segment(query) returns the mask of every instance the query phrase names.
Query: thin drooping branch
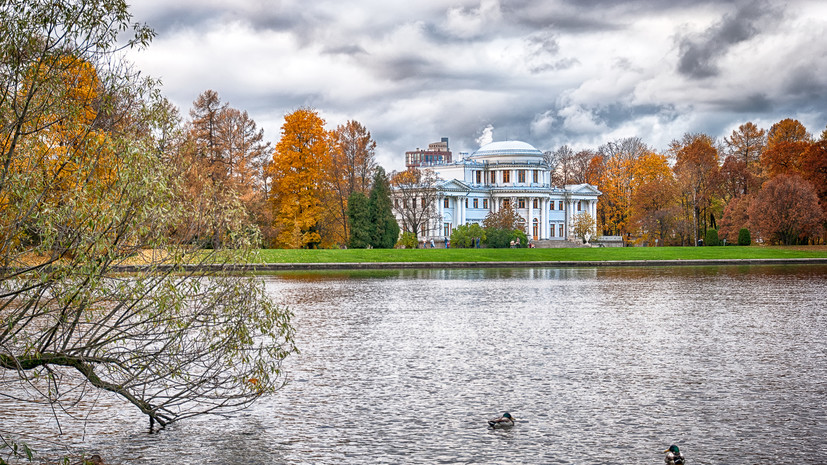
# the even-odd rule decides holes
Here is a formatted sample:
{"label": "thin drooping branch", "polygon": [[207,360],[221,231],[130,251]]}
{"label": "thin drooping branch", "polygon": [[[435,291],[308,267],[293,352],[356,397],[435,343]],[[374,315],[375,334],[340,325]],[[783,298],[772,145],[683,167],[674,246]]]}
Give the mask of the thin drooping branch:
{"label": "thin drooping branch", "polygon": [[[283,386],[282,360],[294,351],[290,312],[273,304],[259,279],[225,274],[231,264],[243,261],[248,250],[260,241],[238,199],[208,204],[191,203],[178,172],[170,163],[178,149],[156,139],[156,128],[174,125],[154,80],[140,79],[112,53],[118,33],[132,26],[125,1],[15,0],[0,7],[0,34],[4,39],[0,59],[0,307],[0,369],[16,400],[45,401],[57,412],[82,404],[66,402],[64,385],[72,386],[80,377],[83,388],[74,392],[81,397],[98,390],[114,393],[163,426],[189,416],[239,409]],[[220,250],[199,250],[199,237],[207,230],[218,230]],[[143,44],[151,38],[152,32],[139,26],[129,44]],[[210,263],[210,270],[185,273],[184,266]],[[116,267],[124,263],[137,267],[126,275]]]}

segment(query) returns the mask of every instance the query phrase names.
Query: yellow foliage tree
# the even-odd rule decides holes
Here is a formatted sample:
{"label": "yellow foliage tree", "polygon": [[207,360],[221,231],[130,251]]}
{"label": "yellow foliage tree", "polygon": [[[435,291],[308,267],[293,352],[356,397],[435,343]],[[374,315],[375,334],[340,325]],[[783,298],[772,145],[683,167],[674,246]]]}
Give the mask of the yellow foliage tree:
{"label": "yellow foliage tree", "polygon": [[[32,192],[40,192],[36,201],[45,208],[60,208],[64,205],[78,203],[93,212],[104,201],[101,194],[116,178],[119,168],[118,143],[109,136],[110,128],[101,123],[99,115],[103,106],[103,85],[93,64],[82,58],[69,54],[64,54],[31,64],[24,73],[13,104],[39,109],[32,116],[18,119],[20,127],[13,131],[3,131],[3,157],[8,161],[3,178],[18,181],[17,190],[0,189],[0,210],[5,218],[13,221],[22,221],[23,228],[3,229],[8,231],[15,230],[18,236],[2,238],[6,246],[14,247],[20,243],[35,243],[41,240],[42,232],[32,225],[36,221],[25,212],[31,208],[25,198]],[[84,226],[70,221],[62,226],[68,232]],[[62,246],[55,244],[51,253],[59,254]],[[8,140],[7,135],[17,135]]]}
{"label": "yellow foliage tree", "polygon": [[610,235],[622,235],[628,232],[628,225],[630,213],[632,192],[632,168],[634,164],[634,160],[618,157],[612,157],[605,162],[604,169],[598,185],[603,193],[599,206],[604,220],[604,228]]}
{"label": "yellow foliage tree", "polygon": [[631,206],[631,222],[639,228],[638,233],[641,238],[651,244],[658,244],[663,245],[677,214],[677,191],[675,178],[667,160],[666,156],[654,153],[648,153],[637,159],[633,169],[635,182]]}
{"label": "yellow foliage tree", "polygon": [[598,205],[598,223],[602,224],[603,234],[614,235],[626,235],[630,230],[631,203],[635,187],[635,167],[637,159],[651,152],[647,146],[638,138],[627,138],[608,143],[600,147],[599,152],[602,159],[592,158],[586,171],[585,177],[588,183],[596,183],[603,194]]}
{"label": "yellow foliage tree", "polygon": [[329,214],[326,202],[330,196],[330,187],[328,179],[332,163],[332,134],[324,128],[325,122],[314,109],[303,108],[286,115],[281,130],[281,138],[276,147],[272,162],[268,167],[271,178],[271,200],[273,207],[276,236],[276,246],[287,248],[314,248],[330,245],[330,241],[324,233],[326,225],[325,220]]}
{"label": "yellow foliage tree", "polygon": [[[100,104],[101,83],[94,66],[86,60],[72,56],[61,56],[49,67],[40,66],[32,69],[28,81],[50,87],[50,96],[58,95],[63,102],[62,106],[47,106],[50,111],[45,111],[26,123],[26,132],[38,132],[39,137],[27,139],[26,156],[22,158],[28,169],[37,169],[45,178],[51,180],[52,190],[50,197],[64,195],[74,188],[91,181],[90,174],[83,172],[79,167],[92,165],[96,168],[92,174],[96,179],[105,179],[114,172],[113,156],[106,156],[106,134],[95,124]],[[25,98],[30,85],[25,85],[21,98]],[[48,80],[41,73],[52,73]],[[46,94],[39,90],[37,98]]]}

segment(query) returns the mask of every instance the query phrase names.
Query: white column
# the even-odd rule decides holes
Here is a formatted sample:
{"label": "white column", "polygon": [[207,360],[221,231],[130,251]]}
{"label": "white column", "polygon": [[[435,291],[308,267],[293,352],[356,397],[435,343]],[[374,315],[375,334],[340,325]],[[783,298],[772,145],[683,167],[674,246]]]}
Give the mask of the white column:
{"label": "white column", "polygon": [[544,240],[544,228],[543,224],[544,216],[544,210],[543,208],[545,204],[545,198],[539,198],[538,203],[539,208],[538,217],[538,226],[539,224],[538,233],[538,240]]}
{"label": "white column", "polygon": [[528,236],[533,239],[533,200],[532,196],[527,198],[528,215],[527,224],[528,222],[527,230]]}
{"label": "white column", "polygon": [[565,228],[565,237],[570,238],[572,234],[571,231],[571,227],[573,222],[574,216],[576,212],[574,208],[575,202],[574,200],[570,200],[567,209],[567,220]]}
{"label": "white column", "polygon": [[460,209],[459,198],[455,196],[452,196],[451,199],[454,203],[453,216],[452,224],[452,228],[457,228],[460,224]]}
{"label": "white column", "polygon": [[444,228],[444,195],[438,197],[438,218],[439,218],[436,231],[434,235],[438,237],[442,235],[444,231],[443,226]]}
{"label": "white column", "polygon": [[[577,210],[577,207],[579,200],[573,200],[572,203],[572,212],[571,221],[573,226],[575,216],[582,214],[582,210],[580,211]],[[572,235],[574,234],[573,230],[570,234]]]}
{"label": "white column", "polygon": [[547,228],[548,230],[548,199],[544,197],[541,201],[540,229],[541,233],[541,239],[543,240],[548,239]]}

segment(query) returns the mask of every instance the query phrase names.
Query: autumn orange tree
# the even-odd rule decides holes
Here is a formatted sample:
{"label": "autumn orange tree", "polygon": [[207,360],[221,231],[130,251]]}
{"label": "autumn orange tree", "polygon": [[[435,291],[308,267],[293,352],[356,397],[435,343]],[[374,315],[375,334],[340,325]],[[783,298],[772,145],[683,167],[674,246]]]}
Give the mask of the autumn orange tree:
{"label": "autumn orange tree", "polygon": [[750,204],[755,194],[749,194],[742,196],[733,198],[729,200],[722,214],[719,231],[719,237],[726,240],[731,244],[737,244],[740,230],[743,229],[750,229],[750,220],[749,216]]}
{"label": "autumn orange tree", "polygon": [[228,172],[228,185],[236,192],[241,203],[245,208],[250,220],[260,228],[264,234],[270,233],[272,218],[270,210],[267,206],[267,182],[265,175],[264,167],[269,158],[271,151],[271,145],[264,140],[263,129],[258,128],[256,123],[246,111],[230,107],[223,114],[221,129],[222,138],[227,142],[227,154],[225,158]]}
{"label": "autumn orange tree", "polygon": [[811,144],[802,155],[802,177],[813,185],[820,200],[823,209],[827,212],[827,139],[822,135],[821,139]]}
{"label": "autumn orange tree", "polygon": [[787,245],[800,244],[806,244],[808,240],[820,238],[823,233],[823,212],[818,202],[818,197],[812,185],[796,174],[780,174],[766,183],[751,202],[748,209],[749,220],[756,234],[768,242]]}
{"label": "autumn orange tree", "polygon": [[329,174],[332,170],[333,156],[333,135],[324,128],[325,122],[314,109],[302,108],[287,115],[281,129],[281,138],[277,145],[268,169],[271,180],[270,198],[272,203],[277,246],[288,248],[314,248],[332,244],[331,234],[325,234],[325,228],[331,228],[330,211],[332,190],[329,181]]}
{"label": "autumn orange tree", "polygon": [[681,141],[673,141],[669,148],[677,160],[673,168],[676,175],[681,193],[685,216],[684,220],[686,224],[692,223],[691,236],[695,245],[699,238],[704,236],[710,221],[716,196],[719,166],[718,161],[718,152],[714,141],[710,136],[703,134],[685,134]]}
{"label": "autumn orange tree", "polygon": [[665,156],[651,152],[640,157],[635,164],[634,169],[635,184],[631,202],[631,222],[637,226],[642,238],[650,243],[664,245],[672,230],[678,211],[678,196],[676,180]]}
{"label": "autumn orange tree", "polygon": [[263,133],[245,111],[238,110],[221,101],[218,93],[208,89],[197,97],[190,112],[191,121],[182,129],[182,136],[177,147],[175,164],[184,183],[183,194],[192,207],[182,227],[189,229],[198,228],[199,243],[204,246],[218,247],[225,238],[229,227],[216,218],[214,213],[220,211],[223,205],[238,204],[244,208],[250,220],[265,234],[271,231],[270,211],[266,206],[266,183],[263,167],[270,145],[263,141]]}
{"label": "autumn orange tree", "polygon": [[728,184],[728,192],[730,197],[746,194],[760,188],[762,174],[760,168],[760,157],[766,145],[766,130],[758,128],[754,123],[748,122],[739,126],[737,130],[733,130],[729,138],[723,138],[727,148],[727,156],[724,162],[726,168],[721,181]]}
{"label": "autumn orange tree", "polygon": [[344,125],[339,125],[334,133],[333,161],[330,176],[333,195],[337,208],[331,210],[342,234],[337,241],[343,244],[349,242],[348,199],[355,193],[368,194],[372,186],[372,181],[375,175],[378,165],[375,159],[376,142],[372,138],[370,132],[357,121],[350,120]]}
{"label": "autumn orange tree", "polygon": [[769,178],[782,174],[801,174],[802,156],[809,146],[812,138],[804,126],[797,120],[787,118],[773,125],[769,130],[767,145],[761,157],[761,163]]}
{"label": "autumn orange tree", "polygon": [[496,229],[500,229],[509,231],[518,230],[525,232],[526,228],[526,220],[512,206],[510,202],[500,207],[496,212],[492,211],[488,213],[482,223],[484,228]]}
{"label": "autumn orange tree", "polygon": [[755,174],[755,169],[750,169],[744,161],[733,155],[728,155],[724,160],[719,170],[719,179],[717,183],[720,189],[720,194],[723,200],[727,202],[732,199],[742,196],[747,195],[760,189],[761,182],[761,178]]}
{"label": "autumn orange tree", "polygon": [[[588,162],[585,173],[585,182],[597,186],[601,191],[605,188],[601,185],[605,171],[605,162],[602,156],[598,154],[594,154]],[[596,228],[598,233],[609,234],[609,229],[605,226],[607,223],[607,210],[602,205],[604,194],[598,204],[596,222]]]}

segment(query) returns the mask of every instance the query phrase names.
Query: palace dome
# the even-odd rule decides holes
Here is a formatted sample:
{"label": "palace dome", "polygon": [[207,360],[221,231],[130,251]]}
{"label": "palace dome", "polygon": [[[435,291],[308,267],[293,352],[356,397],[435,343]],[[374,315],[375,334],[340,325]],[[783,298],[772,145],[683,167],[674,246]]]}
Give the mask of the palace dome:
{"label": "palace dome", "polygon": [[492,163],[503,162],[532,162],[536,163],[542,161],[544,156],[541,151],[529,144],[521,141],[498,141],[489,143],[481,147],[469,157],[475,161]]}

